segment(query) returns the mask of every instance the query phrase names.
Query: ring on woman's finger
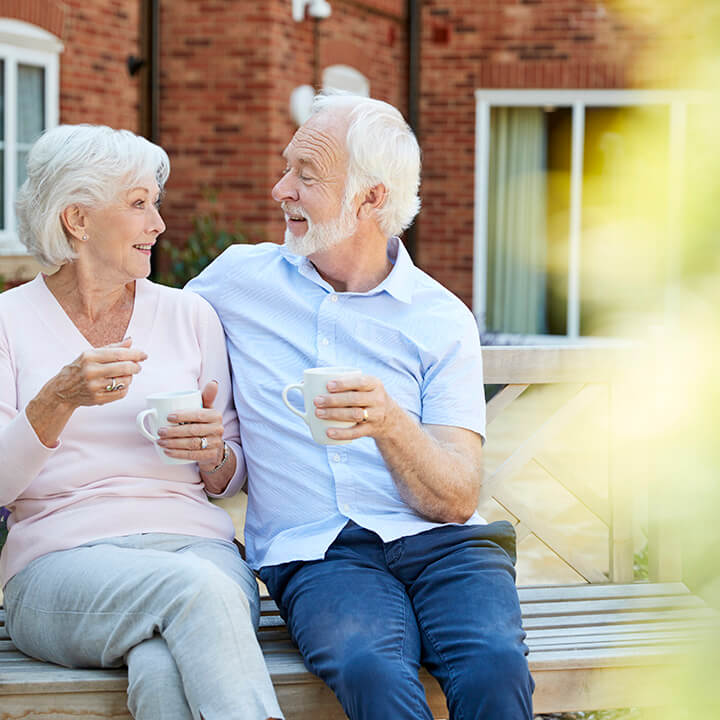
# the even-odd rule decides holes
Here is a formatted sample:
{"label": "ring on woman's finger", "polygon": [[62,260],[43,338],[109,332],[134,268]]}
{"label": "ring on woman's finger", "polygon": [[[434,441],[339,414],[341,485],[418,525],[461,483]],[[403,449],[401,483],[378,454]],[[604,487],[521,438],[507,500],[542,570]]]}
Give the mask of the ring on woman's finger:
{"label": "ring on woman's finger", "polygon": [[201,437],[200,440],[200,449],[203,450],[207,449],[208,446],[208,442],[206,437]]}
{"label": "ring on woman's finger", "polygon": [[116,390],[118,386],[116,382],[116,378],[113,377],[108,385],[105,386],[105,390],[108,392],[112,392]]}
{"label": "ring on woman's finger", "polygon": [[368,422],[369,418],[369,416],[367,408],[363,408],[363,415],[362,422],[364,423]]}

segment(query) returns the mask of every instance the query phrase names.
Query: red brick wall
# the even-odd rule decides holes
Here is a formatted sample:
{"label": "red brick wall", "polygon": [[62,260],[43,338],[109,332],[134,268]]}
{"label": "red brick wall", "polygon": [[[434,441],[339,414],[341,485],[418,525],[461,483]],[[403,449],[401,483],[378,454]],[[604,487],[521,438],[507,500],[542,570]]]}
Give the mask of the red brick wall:
{"label": "red brick wall", "polygon": [[203,186],[214,190],[221,223],[228,228],[238,221],[253,239],[282,240],[284,223],[269,193],[282,168],[281,152],[296,129],[289,113],[289,96],[297,85],[313,85],[325,66],[339,63],[352,65],[369,78],[373,95],[403,107],[406,103],[406,59],[404,0],[332,0],[332,17],[318,22],[309,18],[297,24],[292,18],[290,0],[271,0],[249,3],[238,0],[204,0],[200,2],[162,0],[161,7],[161,61],[160,140],[170,154],[173,166],[164,208],[169,237],[181,244],[190,230],[192,216],[210,205],[203,195]]}
{"label": "red brick wall", "polygon": [[129,76],[126,62],[129,55],[140,56],[139,37],[139,0],[65,0],[55,3],[50,0],[42,5],[57,5],[65,9],[64,33],[61,39],[65,45],[60,64],[60,121],[68,123],[90,122],[138,131],[139,78]]}
{"label": "red brick wall", "polygon": [[608,9],[609,3],[582,0],[424,0],[422,15],[421,85],[420,118],[423,153],[422,213],[418,225],[418,253],[421,266],[470,305],[472,300],[475,90],[481,88],[627,88],[631,82],[632,52],[642,44],[639,30]]}
{"label": "red brick wall", "polygon": [[138,38],[139,0],[0,0],[0,16],[24,21],[38,26],[57,36],[64,43],[64,50],[60,55],[60,121],[66,123],[91,122],[138,130],[138,80],[129,76],[126,64],[127,55],[139,55]]}

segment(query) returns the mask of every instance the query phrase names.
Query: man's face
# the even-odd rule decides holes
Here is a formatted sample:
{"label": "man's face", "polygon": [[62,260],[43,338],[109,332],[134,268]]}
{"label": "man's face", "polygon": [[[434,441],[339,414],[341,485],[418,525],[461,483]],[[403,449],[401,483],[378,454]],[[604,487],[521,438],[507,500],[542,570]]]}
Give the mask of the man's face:
{"label": "man's face", "polygon": [[272,191],[273,198],[282,205],[286,221],[285,241],[291,251],[297,254],[307,256],[330,248],[351,236],[356,231],[357,223],[356,213],[344,201],[347,161],[347,152],[344,145],[345,125],[343,119],[332,113],[322,113],[313,117],[296,132],[283,154],[287,163],[285,172]]}

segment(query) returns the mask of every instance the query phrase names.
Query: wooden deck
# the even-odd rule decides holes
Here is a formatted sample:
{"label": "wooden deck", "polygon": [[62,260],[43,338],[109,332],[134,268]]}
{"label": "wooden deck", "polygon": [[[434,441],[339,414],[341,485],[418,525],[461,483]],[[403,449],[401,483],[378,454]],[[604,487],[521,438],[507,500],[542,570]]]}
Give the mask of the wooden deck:
{"label": "wooden deck", "polygon": [[[636,583],[623,585],[584,585],[519,588],[530,656],[529,661],[537,685],[534,697],[535,712],[634,706],[663,705],[672,698],[685,657],[694,642],[717,622],[717,615],[679,583]],[[4,628],[4,611],[0,611],[0,720],[52,718],[56,720],[89,719],[129,720],[126,704],[127,677],[125,670],[90,670],[62,668],[27,657],[15,649]],[[305,668],[271,599],[262,600],[261,643],[281,706],[290,720],[332,720],[346,718],[331,692]],[[435,717],[447,717],[443,696],[434,680],[423,670],[421,674]]]}

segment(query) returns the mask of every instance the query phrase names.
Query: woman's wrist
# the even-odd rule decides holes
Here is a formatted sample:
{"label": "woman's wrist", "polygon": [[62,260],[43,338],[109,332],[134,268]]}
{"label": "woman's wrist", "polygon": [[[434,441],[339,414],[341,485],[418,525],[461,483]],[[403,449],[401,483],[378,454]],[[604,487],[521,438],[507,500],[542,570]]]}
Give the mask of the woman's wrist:
{"label": "woman's wrist", "polygon": [[201,475],[207,492],[213,495],[220,495],[225,492],[237,469],[237,459],[234,451],[229,445],[225,444],[227,455],[223,452],[223,459],[215,469],[210,468],[210,471],[200,468]]}
{"label": "woman's wrist", "polygon": [[223,442],[223,450],[221,458],[219,462],[215,465],[213,467],[205,468],[200,467],[201,472],[205,474],[210,475],[217,473],[227,462],[231,451],[227,443]]}
{"label": "woman's wrist", "polygon": [[40,390],[35,397],[30,400],[25,409],[26,417],[40,440],[46,447],[53,447],[57,445],[60,434],[76,409],[75,406],[61,399],[54,391],[52,385],[54,381],[50,380]]}

